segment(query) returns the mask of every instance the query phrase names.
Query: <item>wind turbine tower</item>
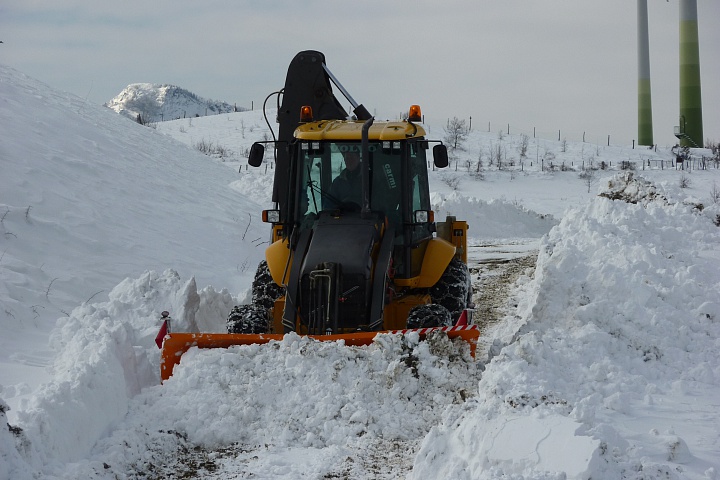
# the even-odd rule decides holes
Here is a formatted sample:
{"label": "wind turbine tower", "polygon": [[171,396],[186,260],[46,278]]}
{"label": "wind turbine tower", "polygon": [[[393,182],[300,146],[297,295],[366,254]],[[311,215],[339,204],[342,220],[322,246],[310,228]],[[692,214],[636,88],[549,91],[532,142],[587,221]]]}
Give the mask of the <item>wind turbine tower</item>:
{"label": "wind turbine tower", "polygon": [[703,137],[701,92],[698,29],[697,0],[680,0],[680,111],[679,126],[675,127],[675,135],[680,141],[680,146],[699,147],[703,146]]}
{"label": "wind turbine tower", "polygon": [[645,145],[649,146],[653,145],[652,108],[651,101],[650,64],[649,55],[648,14],[647,0],[637,0],[638,44],[638,141],[639,145]]}

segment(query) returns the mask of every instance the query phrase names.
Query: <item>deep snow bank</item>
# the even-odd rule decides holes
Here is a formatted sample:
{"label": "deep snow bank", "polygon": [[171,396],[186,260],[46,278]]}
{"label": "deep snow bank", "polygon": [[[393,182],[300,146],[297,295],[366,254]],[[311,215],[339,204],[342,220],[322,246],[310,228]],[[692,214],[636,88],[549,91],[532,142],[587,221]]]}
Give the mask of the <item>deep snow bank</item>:
{"label": "deep snow bank", "polygon": [[[103,463],[110,465],[109,472],[123,478],[159,465],[177,462],[178,437],[207,448],[236,445],[241,452],[259,450],[282,456],[289,449],[306,452],[286,472],[286,478],[306,478],[301,473],[310,459],[336,454],[338,458],[330,459],[330,465],[338,463],[375,442],[421,438],[438,420],[444,406],[460,403],[477,385],[477,364],[469,359],[469,350],[464,343],[451,345],[446,337],[420,343],[413,336],[384,335],[369,347],[358,348],[289,335],[282,341],[264,345],[236,346],[228,349],[188,350],[171,378],[162,385],[145,390],[132,401],[126,423],[98,444],[91,459],[70,467],[75,475],[90,475]],[[273,478],[266,471],[259,478]]]}
{"label": "deep snow bank", "polygon": [[217,292],[211,287],[198,291],[193,278],[184,282],[171,270],[159,275],[151,271],[137,279],[127,279],[111,291],[109,302],[79,306],[54,331],[50,341],[59,353],[53,366],[53,380],[42,387],[18,416],[24,436],[13,439],[9,432],[0,432],[0,440],[8,471],[19,472],[18,478],[30,478],[30,473],[68,478],[132,478],[134,474],[174,462],[183,440],[213,448],[229,444],[264,445],[268,448],[353,448],[352,444],[421,438],[438,420],[444,406],[462,402],[475,389],[479,376],[478,365],[470,359],[466,343],[452,344],[445,338],[419,343],[416,336],[383,336],[368,348],[350,348],[338,343],[323,343],[292,335],[272,345],[188,351],[167,383],[159,385],[159,354],[154,342],[160,323],[159,316],[162,309],[173,311],[175,329],[183,331],[221,331],[233,299],[227,291]]}
{"label": "deep snow bank", "polygon": [[608,191],[617,201],[599,197],[586,207],[569,211],[542,244],[535,278],[529,287],[534,298],[523,315],[525,323],[512,343],[503,348],[488,366],[480,383],[479,396],[464,407],[464,411],[449,410],[442,423],[427,436],[415,461],[413,479],[428,478],[426,472],[434,472],[435,478],[480,479],[513,476],[520,478],[658,478],[715,478],[717,471],[717,426],[720,422],[717,404],[720,388],[720,260],[717,250],[720,229],[712,223],[713,214],[701,214],[692,206],[668,203],[650,185],[625,174],[616,176]]}
{"label": "deep snow bank", "polygon": [[143,127],[103,107],[91,104],[77,97],[56,90],[0,64],[0,313],[0,396],[9,406],[8,418],[12,423],[36,387],[50,379],[47,370],[55,354],[48,346],[48,336],[59,317],[67,317],[78,304],[105,301],[109,292],[126,277],[136,278],[146,270],[163,271],[171,267],[185,277],[195,276],[200,286],[211,285],[237,294],[248,287],[264,249],[257,244],[267,239],[269,228],[257,220],[260,205],[232,184],[241,176],[226,166],[147,127]]}
{"label": "deep snow bank", "polygon": [[455,216],[460,220],[467,220],[469,228],[468,234],[472,239],[481,241],[526,238],[538,238],[549,232],[558,222],[553,216],[540,214],[526,209],[520,205],[504,200],[494,200],[487,202],[455,192],[444,194],[435,192],[431,194],[431,204],[437,221],[444,221],[447,215]]}
{"label": "deep snow bank", "polygon": [[0,398],[0,479],[19,479],[32,477],[32,470],[23,456],[23,453],[27,454],[26,450],[28,446],[27,440],[22,430],[17,427],[11,425],[7,422],[6,413],[10,407]]}
{"label": "deep snow bank", "polygon": [[88,455],[92,446],[126,415],[131,399],[144,388],[159,384],[159,355],[154,340],[160,325],[160,312],[165,309],[172,311],[178,328],[191,331],[222,331],[225,314],[234,303],[228,291],[217,292],[210,286],[198,292],[194,278],[184,282],[174,271],[168,270],[162,276],[151,271],[134,280],[126,279],[111,291],[108,302],[82,305],[74,310],[69,317],[61,320],[51,336],[51,344],[58,354],[52,367],[52,381],[42,386],[18,415],[18,426],[23,429],[31,446],[26,453],[26,461],[38,468],[45,464],[62,463],[79,459]]}

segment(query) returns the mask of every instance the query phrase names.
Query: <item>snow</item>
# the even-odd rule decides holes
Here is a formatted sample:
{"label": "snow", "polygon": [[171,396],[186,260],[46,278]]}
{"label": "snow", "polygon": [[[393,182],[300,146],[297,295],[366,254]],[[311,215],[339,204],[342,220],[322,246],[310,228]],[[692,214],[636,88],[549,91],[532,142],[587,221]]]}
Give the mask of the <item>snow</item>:
{"label": "snow", "polygon": [[[645,206],[601,198],[582,208],[569,211],[541,244],[536,277],[526,286],[530,298],[514,340],[493,358],[483,374],[478,394],[465,412],[453,412],[427,436],[414,466],[417,471],[440,468],[442,478],[483,478],[483,472],[534,478],[544,471],[563,471],[571,478],[635,478],[650,467],[672,478],[701,478],[705,471],[717,467],[719,447],[715,413],[720,372],[717,355],[720,333],[717,314],[720,286],[717,267],[717,227],[704,215],[695,214],[691,206],[676,204],[669,206],[660,198]],[[546,447],[547,442],[557,448],[570,441],[569,459],[589,459],[580,466],[566,462],[560,470]],[[508,437],[515,441],[511,452],[525,452],[522,463],[496,446],[506,444]],[[435,445],[454,445],[453,450],[438,458]],[[691,405],[697,416],[687,414],[687,406],[673,411],[672,406]],[[644,189],[630,178],[629,192]],[[697,444],[699,437],[711,441],[706,445]],[[589,436],[598,441],[591,447]],[[713,257],[715,262],[701,261]]]}
{"label": "snow", "polygon": [[[529,158],[519,156],[523,138],[473,131],[446,171],[430,172],[436,218],[453,215],[470,222],[471,256],[489,244],[493,255],[511,255],[538,248],[538,262],[533,277],[523,276],[514,287],[502,322],[482,333],[489,348],[472,361],[465,346],[439,337],[423,343],[412,336],[381,336],[368,348],[316,342],[294,335],[268,345],[187,351],[169,381],[159,383],[159,352],[154,342],[163,309],[171,312],[176,330],[223,331],[225,314],[245,296],[269,234],[258,213],[269,205],[273,168],[247,169],[243,156],[252,143],[270,134],[259,111],[163,122],[150,129],[0,65],[0,114],[2,171],[0,177],[0,417],[0,430],[0,479],[70,478],[264,478],[555,479],[716,479],[720,477],[720,243],[719,208],[709,194],[720,181],[720,170],[641,169],[672,157],[668,148],[656,151],[530,139]],[[549,162],[577,169],[581,164],[613,164],[589,185],[573,171],[541,171]],[[516,166],[500,170],[487,165],[488,152],[499,144]],[[203,139],[226,148],[221,159],[206,156],[191,147]],[[484,156],[483,180],[463,165]],[[637,163],[634,173],[615,169],[622,160]],[[442,126],[430,126],[430,137],[442,138]],[[678,187],[682,175],[692,180],[688,189]]]}

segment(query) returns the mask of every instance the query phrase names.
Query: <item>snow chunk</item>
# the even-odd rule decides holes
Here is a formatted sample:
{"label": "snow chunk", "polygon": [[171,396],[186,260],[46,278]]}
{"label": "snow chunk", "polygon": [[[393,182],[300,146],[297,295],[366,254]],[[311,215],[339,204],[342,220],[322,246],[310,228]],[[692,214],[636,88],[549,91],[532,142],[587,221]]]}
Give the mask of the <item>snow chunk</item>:
{"label": "snow chunk", "polygon": [[607,188],[598,195],[613,200],[620,200],[634,204],[640,203],[646,205],[651,202],[658,202],[667,204],[667,199],[658,193],[656,186],[652,183],[640,177],[635,177],[634,173],[630,171],[626,171],[617,174],[608,181]]}

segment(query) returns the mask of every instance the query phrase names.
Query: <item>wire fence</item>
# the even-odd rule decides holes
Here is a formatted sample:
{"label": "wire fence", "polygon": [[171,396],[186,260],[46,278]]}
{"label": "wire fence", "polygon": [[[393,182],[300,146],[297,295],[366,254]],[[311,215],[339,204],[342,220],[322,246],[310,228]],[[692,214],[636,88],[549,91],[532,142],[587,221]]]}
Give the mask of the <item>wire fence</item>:
{"label": "wire fence", "polygon": [[[613,161],[596,160],[588,161],[557,161],[553,160],[547,161],[543,159],[536,160],[506,161],[492,166],[492,170],[524,171],[528,170],[535,171],[580,171],[589,169],[596,170],[668,170],[672,169],[690,171],[701,170],[720,169],[720,159],[708,157],[691,157],[687,159],[646,159],[634,161],[629,160]],[[487,171],[486,167],[481,164],[478,168],[478,163],[467,160],[451,160],[448,169],[452,171],[469,173]],[[433,166],[432,162],[428,162],[428,169],[434,171],[438,170]]]}
{"label": "wire fence", "polygon": [[[478,122],[471,117],[459,120],[464,121],[469,131],[513,135],[526,135],[530,138],[559,142],[563,141],[588,143],[597,145],[631,147],[636,148],[647,148],[638,144],[635,132],[620,131],[601,133],[584,130],[580,130],[576,127],[552,129],[505,122],[486,121]],[[674,136],[674,130],[666,130],[662,137],[656,135],[654,145],[670,146],[676,144],[680,141]],[[449,118],[448,125],[453,121]],[[660,142],[656,140],[662,138]]]}

